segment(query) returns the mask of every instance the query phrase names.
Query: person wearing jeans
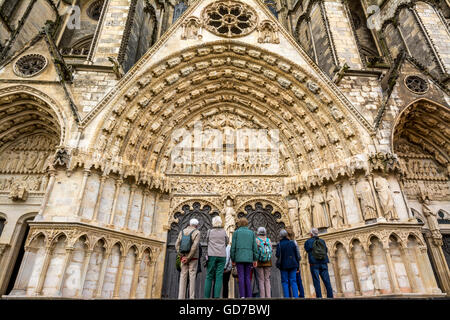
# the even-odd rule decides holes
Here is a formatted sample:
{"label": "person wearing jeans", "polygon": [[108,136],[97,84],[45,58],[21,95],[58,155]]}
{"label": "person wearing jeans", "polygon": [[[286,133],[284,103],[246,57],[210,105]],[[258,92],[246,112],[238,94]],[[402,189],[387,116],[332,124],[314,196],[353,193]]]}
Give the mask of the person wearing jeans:
{"label": "person wearing jeans", "polygon": [[292,289],[292,294],[294,298],[298,298],[298,288],[296,278],[296,273],[299,268],[299,264],[300,258],[299,252],[294,242],[288,239],[288,232],[284,229],[280,231],[280,237],[281,239],[277,247],[276,256],[280,262],[278,266],[280,270],[284,297],[289,299],[290,295],[290,286]]}
{"label": "person wearing jeans", "polygon": [[226,262],[226,248],[229,241],[228,237],[225,231],[222,227],[222,221],[220,216],[215,216],[212,220],[213,229],[208,230],[207,237],[208,253],[207,274],[205,282],[205,287],[204,294],[205,298],[210,298],[213,279],[214,281],[214,291],[213,298],[220,298],[222,287],[224,267]]}
{"label": "person wearing jeans", "polygon": [[[325,285],[327,293],[327,298],[333,298],[333,291],[330,280],[328,270],[328,265],[329,261],[327,248],[324,240],[318,237],[318,229],[312,227],[310,235],[312,237],[306,241],[304,245],[305,249],[308,254],[308,258],[314,287],[317,298],[322,298],[322,296],[319,275]],[[325,258],[320,260],[314,257],[313,252],[313,245],[316,240],[321,241],[326,250],[326,254]]]}
{"label": "person wearing jeans", "polygon": [[248,221],[245,217],[238,220],[237,225],[238,229],[233,234],[230,255],[233,266],[236,266],[238,275],[239,293],[241,298],[252,298],[251,275],[252,267],[256,267],[257,255],[257,247],[255,233],[248,228]]}

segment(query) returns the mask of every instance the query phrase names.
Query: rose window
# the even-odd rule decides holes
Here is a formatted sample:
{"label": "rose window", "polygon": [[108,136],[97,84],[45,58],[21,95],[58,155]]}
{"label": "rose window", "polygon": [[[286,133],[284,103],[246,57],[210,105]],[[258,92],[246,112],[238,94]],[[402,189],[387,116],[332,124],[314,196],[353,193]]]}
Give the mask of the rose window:
{"label": "rose window", "polygon": [[204,9],[203,18],[205,22],[205,27],[211,32],[217,35],[229,37],[237,37],[246,35],[255,29],[257,22],[257,16],[255,11],[251,8],[243,3],[236,1],[226,1],[222,2],[213,3]]}
{"label": "rose window", "polygon": [[39,54],[30,54],[22,57],[17,61],[14,67],[14,70],[16,74],[22,77],[31,77],[36,75],[42,71],[46,67],[47,63],[47,59],[43,56]]}
{"label": "rose window", "polygon": [[87,12],[88,16],[92,19],[98,21],[100,17],[102,10],[104,2],[104,0],[97,0],[99,1],[95,1],[88,7]]}
{"label": "rose window", "polygon": [[418,76],[412,75],[414,76],[410,76],[406,77],[405,82],[406,87],[413,92],[417,94],[422,94],[428,91],[428,85],[426,80]]}

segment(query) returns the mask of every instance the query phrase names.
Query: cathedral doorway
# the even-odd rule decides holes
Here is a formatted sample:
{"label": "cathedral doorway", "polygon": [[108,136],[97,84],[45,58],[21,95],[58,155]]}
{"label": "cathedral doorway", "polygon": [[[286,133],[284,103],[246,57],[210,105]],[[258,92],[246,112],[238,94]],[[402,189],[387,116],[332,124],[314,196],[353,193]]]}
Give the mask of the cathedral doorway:
{"label": "cathedral doorway", "polygon": [[[178,298],[178,294],[180,273],[176,268],[176,257],[177,255],[175,245],[177,238],[180,232],[189,225],[189,221],[194,218],[199,221],[198,231],[199,229],[201,236],[200,244],[202,253],[200,260],[201,266],[201,271],[197,274],[196,283],[196,298],[203,298],[204,294],[204,285],[206,277],[206,270],[204,267],[205,257],[207,253],[207,245],[206,240],[207,230],[212,229],[212,218],[220,214],[216,211],[213,211],[210,205],[202,205],[198,202],[194,202],[192,206],[187,204],[181,207],[181,212],[177,211],[173,218],[179,221],[171,224],[171,228],[168,234],[164,273],[162,294],[161,298],[170,298],[174,299]],[[187,292],[189,287],[187,286]]]}
{"label": "cathedral doorway", "polygon": [[281,213],[277,211],[273,212],[274,210],[273,206],[269,204],[264,206],[261,202],[257,202],[253,205],[245,205],[243,213],[242,211],[238,213],[238,218],[245,217],[249,220],[249,228],[256,233],[259,227],[266,227],[267,236],[271,241],[273,249],[271,277],[271,297],[276,298],[283,297],[283,292],[281,284],[281,277],[279,269],[276,268],[276,249],[279,239],[279,232],[285,228],[285,223],[276,221],[281,218]]}

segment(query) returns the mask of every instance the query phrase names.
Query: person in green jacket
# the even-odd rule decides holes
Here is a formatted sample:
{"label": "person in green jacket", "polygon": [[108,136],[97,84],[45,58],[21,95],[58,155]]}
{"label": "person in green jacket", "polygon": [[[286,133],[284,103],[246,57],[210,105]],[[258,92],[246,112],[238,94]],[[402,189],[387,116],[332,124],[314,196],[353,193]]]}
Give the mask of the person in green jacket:
{"label": "person in green jacket", "polygon": [[238,220],[237,225],[238,229],[233,233],[231,249],[230,255],[233,266],[236,266],[238,274],[239,292],[241,298],[247,298],[252,297],[251,278],[250,278],[252,267],[256,267],[258,253],[255,233],[248,228],[248,221],[245,217]]}

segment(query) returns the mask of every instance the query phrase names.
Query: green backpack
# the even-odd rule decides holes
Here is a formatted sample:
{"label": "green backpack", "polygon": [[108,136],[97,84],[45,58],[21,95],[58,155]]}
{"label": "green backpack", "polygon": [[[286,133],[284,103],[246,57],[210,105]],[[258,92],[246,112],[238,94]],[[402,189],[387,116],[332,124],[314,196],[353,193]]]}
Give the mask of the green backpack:
{"label": "green backpack", "polygon": [[327,256],[327,252],[325,244],[318,238],[316,238],[313,243],[311,252],[313,257],[318,260],[322,260],[326,258]]}
{"label": "green backpack", "polygon": [[191,237],[192,233],[197,229],[194,229],[187,235],[184,234],[182,230],[182,236],[180,246],[180,250],[179,248],[180,253],[184,253],[185,254],[190,252],[192,245],[192,239]]}

